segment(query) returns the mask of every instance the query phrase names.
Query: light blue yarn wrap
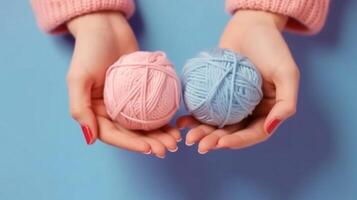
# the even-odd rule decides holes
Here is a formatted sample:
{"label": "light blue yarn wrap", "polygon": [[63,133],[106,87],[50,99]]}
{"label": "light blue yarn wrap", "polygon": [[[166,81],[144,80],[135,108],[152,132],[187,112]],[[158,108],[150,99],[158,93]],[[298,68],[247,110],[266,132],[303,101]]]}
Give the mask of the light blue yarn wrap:
{"label": "light blue yarn wrap", "polygon": [[220,127],[220,128],[226,125],[235,124],[239,122],[251,114],[262,98],[262,79],[260,74],[254,65],[246,57],[242,56],[231,50],[218,48],[214,48],[200,53],[198,56],[187,61],[183,69],[183,96],[186,108],[196,119],[203,123]]}

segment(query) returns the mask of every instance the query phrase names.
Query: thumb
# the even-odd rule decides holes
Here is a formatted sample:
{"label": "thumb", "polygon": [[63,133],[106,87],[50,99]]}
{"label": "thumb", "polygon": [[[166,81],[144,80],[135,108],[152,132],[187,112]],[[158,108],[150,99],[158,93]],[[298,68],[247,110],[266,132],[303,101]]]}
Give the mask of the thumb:
{"label": "thumb", "polygon": [[72,117],[80,124],[85,140],[88,145],[92,144],[97,140],[98,130],[96,118],[91,106],[91,89],[93,85],[89,78],[87,78],[83,75],[84,76],[74,75],[69,73],[67,80],[69,96],[70,112]]}
{"label": "thumb", "polygon": [[299,81],[299,72],[297,67],[291,67],[277,74],[277,78],[276,76],[273,80],[276,90],[276,99],[275,104],[269,113],[264,123],[265,131],[269,134],[273,133],[280,124],[284,121],[290,117],[295,114],[297,101]]}

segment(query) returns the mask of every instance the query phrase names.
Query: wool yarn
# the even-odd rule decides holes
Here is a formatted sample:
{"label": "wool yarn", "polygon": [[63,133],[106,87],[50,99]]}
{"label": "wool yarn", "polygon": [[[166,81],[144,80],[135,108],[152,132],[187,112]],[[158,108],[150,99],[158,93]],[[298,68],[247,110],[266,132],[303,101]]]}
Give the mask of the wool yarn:
{"label": "wool yarn", "polygon": [[239,122],[245,118],[251,113],[262,98],[262,79],[260,73],[253,64],[246,57],[242,56],[235,52],[227,49],[215,48],[200,53],[197,57],[188,60],[183,69],[183,97],[186,108],[196,119],[207,124],[222,127],[226,125],[234,124]]}
{"label": "wool yarn", "polygon": [[181,90],[179,78],[175,72],[173,65],[167,58],[164,52],[150,52],[139,51],[123,56],[107,70],[104,91],[104,101],[107,112],[111,119],[127,129],[140,130],[151,130],[159,128],[167,124],[178,110],[180,102],[180,92]]}

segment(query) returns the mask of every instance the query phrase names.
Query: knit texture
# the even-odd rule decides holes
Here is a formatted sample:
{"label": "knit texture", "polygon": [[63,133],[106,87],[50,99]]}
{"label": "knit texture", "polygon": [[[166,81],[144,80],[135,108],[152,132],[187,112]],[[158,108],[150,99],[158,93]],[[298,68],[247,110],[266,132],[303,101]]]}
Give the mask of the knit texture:
{"label": "knit texture", "polygon": [[65,23],[75,17],[92,12],[109,10],[114,11],[120,11],[128,18],[132,16],[135,9],[134,0],[30,0],[37,19],[40,28],[46,32],[52,33],[56,33],[67,32],[67,27],[66,29]]}
{"label": "knit texture", "polygon": [[242,56],[235,52],[227,49],[214,48],[200,53],[198,56],[187,61],[183,69],[183,97],[187,110],[200,122],[220,127],[221,128],[227,125],[236,124],[251,114],[262,98],[262,79],[260,74],[252,62],[249,61],[247,57]]}
{"label": "knit texture", "polygon": [[323,26],[325,22],[326,16],[328,12],[329,0],[226,0],[226,4],[225,6],[227,11],[232,14],[238,10],[246,9],[255,10],[261,10],[280,14],[285,15],[290,17],[287,24],[286,28],[288,31],[304,33],[305,34],[314,34],[319,32]]}
{"label": "knit texture", "polygon": [[181,90],[180,81],[176,73],[173,65],[168,59],[165,53],[160,51],[154,52],[149,52],[137,51],[123,56],[107,70],[104,91],[104,101],[107,112],[113,121],[128,129],[143,130],[152,130],[157,129],[169,123],[169,122],[179,108]]}

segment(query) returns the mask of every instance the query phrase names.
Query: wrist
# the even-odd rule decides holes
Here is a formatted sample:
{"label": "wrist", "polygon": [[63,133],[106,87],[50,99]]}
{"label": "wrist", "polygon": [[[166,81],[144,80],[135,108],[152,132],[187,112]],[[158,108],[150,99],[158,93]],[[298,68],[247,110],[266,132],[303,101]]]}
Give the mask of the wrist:
{"label": "wrist", "polygon": [[283,15],[269,12],[254,10],[240,10],[235,13],[233,17],[235,19],[232,19],[238,22],[241,27],[262,26],[268,26],[277,28],[281,32],[285,27],[288,20],[288,17]]}
{"label": "wrist", "polygon": [[97,12],[79,16],[67,22],[67,27],[70,33],[75,37],[76,37],[80,34],[84,33],[84,34],[89,32],[108,31],[108,30],[113,31],[115,30],[117,26],[121,24],[120,22],[125,23],[127,23],[126,19],[122,13],[118,12],[105,11],[103,12]]}

